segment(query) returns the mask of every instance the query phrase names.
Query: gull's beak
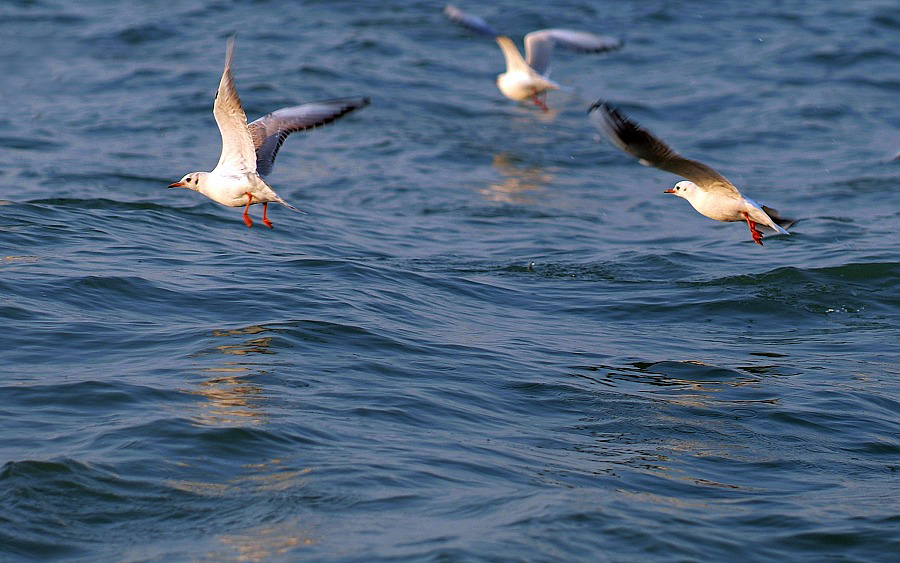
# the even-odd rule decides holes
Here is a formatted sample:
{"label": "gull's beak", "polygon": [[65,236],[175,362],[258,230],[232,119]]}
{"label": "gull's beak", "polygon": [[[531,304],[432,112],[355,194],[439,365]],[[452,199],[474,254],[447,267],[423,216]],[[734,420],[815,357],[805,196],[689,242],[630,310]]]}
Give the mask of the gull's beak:
{"label": "gull's beak", "polygon": [[170,185],[166,187],[170,188],[173,188],[184,187],[184,185],[181,181],[170,184]]}
{"label": "gull's beak", "polygon": [[[672,188],[666,190],[662,193],[674,194],[675,192],[676,191]],[[169,187],[174,187],[172,186],[171,186]]]}

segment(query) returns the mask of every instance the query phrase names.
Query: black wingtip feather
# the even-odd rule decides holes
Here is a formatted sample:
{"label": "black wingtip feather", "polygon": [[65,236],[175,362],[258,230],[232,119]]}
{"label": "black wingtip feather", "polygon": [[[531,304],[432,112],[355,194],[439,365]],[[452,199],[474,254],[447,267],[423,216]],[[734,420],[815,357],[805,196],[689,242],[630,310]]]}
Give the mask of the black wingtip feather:
{"label": "black wingtip feather", "polygon": [[606,106],[606,102],[601,98],[602,99],[599,99],[590,106],[587,113],[589,114],[596,110],[602,108],[600,107]]}

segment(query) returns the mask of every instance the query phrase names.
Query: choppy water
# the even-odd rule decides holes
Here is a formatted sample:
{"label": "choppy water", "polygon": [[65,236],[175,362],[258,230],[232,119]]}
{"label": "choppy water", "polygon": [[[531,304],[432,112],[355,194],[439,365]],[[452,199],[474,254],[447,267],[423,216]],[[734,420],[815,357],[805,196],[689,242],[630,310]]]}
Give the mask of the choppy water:
{"label": "choppy water", "polygon": [[[0,561],[588,560],[593,561],[889,561],[900,545],[900,384],[898,380],[900,162],[888,160],[900,149],[900,10],[896,2],[532,2],[464,3],[515,37],[542,26],[573,27],[624,36],[624,50],[601,56],[563,54],[555,59],[554,76],[572,89],[549,97],[550,115],[505,101],[492,83],[503,62],[498,48],[444,21],[440,2],[281,2],[79,3],[8,1],[0,5],[0,200],[0,366]],[[237,28],[236,81],[250,119],[279,107],[320,98],[368,94],[373,105],[326,128],[289,138],[270,182],[308,215],[272,209],[276,229],[244,228],[239,214],[186,190],[164,189],[188,171],[212,169],[220,146],[210,107],[223,64],[225,37]],[[753,245],[745,226],[707,221],[682,201],[660,194],[676,177],[640,166],[597,137],[584,111],[602,95],[684,153],[714,165],[754,198],[801,219],[791,235]]]}

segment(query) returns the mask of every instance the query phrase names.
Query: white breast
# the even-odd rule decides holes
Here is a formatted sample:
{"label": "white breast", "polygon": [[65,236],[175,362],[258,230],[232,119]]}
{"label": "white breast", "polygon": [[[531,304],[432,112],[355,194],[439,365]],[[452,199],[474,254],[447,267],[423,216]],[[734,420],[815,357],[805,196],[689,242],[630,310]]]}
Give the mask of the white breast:
{"label": "white breast", "polygon": [[698,190],[688,200],[697,211],[707,217],[719,221],[727,222],[744,220],[741,213],[745,208],[745,203],[743,199],[739,199],[725,193],[719,192],[710,192]]}
{"label": "white breast", "polygon": [[557,85],[551,81],[543,79],[539,76],[517,71],[509,71],[498,76],[497,82],[498,87],[505,96],[514,100],[525,100],[530,98],[536,94],[540,94],[548,90],[557,89]]}
{"label": "white breast", "polygon": [[246,205],[248,192],[254,195],[254,202],[274,201],[274,199],[265,198],[263,194],[270,191],[264,182],[254,173],[234,175],[226,175],[218,174],[214,172],[208,176],[204,194],[211,199],[225,206],[236,207]]}

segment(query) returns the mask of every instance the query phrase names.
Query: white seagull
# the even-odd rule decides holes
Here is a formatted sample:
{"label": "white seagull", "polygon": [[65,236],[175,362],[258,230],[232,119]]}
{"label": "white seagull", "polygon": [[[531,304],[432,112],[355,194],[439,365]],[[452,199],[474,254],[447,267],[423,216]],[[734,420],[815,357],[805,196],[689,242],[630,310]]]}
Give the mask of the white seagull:
{"label": "white seagull", "polygon": [[757,228],[757,224],[766,226],[782,234],[790,234],[785,229],[794,224],[793,220],[780,217],[776,210],[761,205],[741,194],[735,186],[712,168],[698,161],[687,159],[678,154],[662,141],[601,100],[592,105],[588,112],[599,127],[617,147],[639,159],[641,164],[655,167],[675,174],[687,179],[664,191],[686,199],[701,214],[712,219],[725,222],[746,221],[753,239],[757,244],[762,245],[762,234]]}
{"label": "white seagull", "polygon": [[547,91],[560,89],[560,85],[548,78],[551,55],[556,45],[572,50],[598,53],[620,48],[623,44],[620,39],[586,32],[563,29],[546,29],[534,31],[525,36],[525,59],[521,54],[513,42],[508,37],[498,34],[496,30],[479,17],[465,13],[449,3],[444,9],[444,13],[450,20],[483,35],[495,38],[503,53],[507,67],[507,71],[497,76],[497,86],[505,96],[516,101],[531,100],[545,111],[549,110],[542,97]]}
{"label": "white seagull", "polygon": [[225,67],[215,98],[213,113],[222,137],[222,151],[218,163],[212,172],[195,172],[187,174],[177,182],[170,184],[169,188],[186,188],[196,191],[225,206],[234,207],[244,206],[243,219],[248,228],[253,224],[248,214],[250,205],[259,203],[263,205],[262,222],[271,229],[273,225],[267,217],[267,205],[271,202],[279,203],[295,211],[299,211],[281,198],[262,178],[272,171],[277,153],[285,139],[293,132],[309,129],[329,123],[350,112],[369,104],[369,98],[348,98],[313,102],[277,110],[249,124],[235,88],[231,68],[234,40],[233,36],[228,39]]}

